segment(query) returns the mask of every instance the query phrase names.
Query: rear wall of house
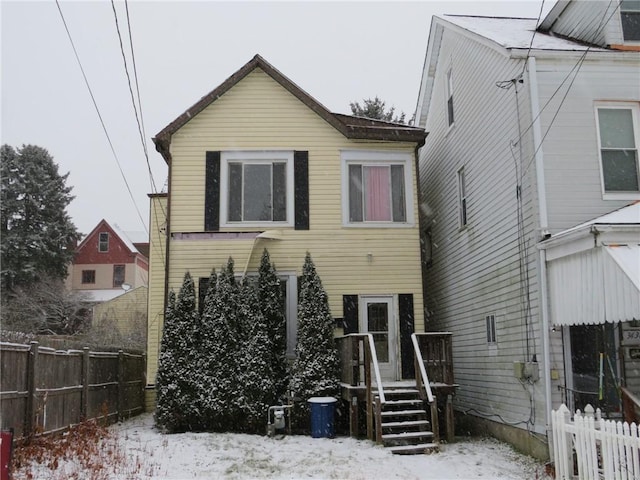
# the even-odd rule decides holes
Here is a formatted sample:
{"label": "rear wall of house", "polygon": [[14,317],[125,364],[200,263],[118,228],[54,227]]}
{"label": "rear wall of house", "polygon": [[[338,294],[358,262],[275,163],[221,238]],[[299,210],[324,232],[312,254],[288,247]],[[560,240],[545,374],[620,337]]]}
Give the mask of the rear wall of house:
{"label": "rear wall of house", "polygon": [[[225,265],[229,256],[234,258],[236,273],[241,273],[248,262],[248,272],[256,272],[263,249],[267,248],[278,272],[300,275],[306,252],[310,253],[329,297],[330,308],[334,317],[342,317],[342,294],[413,294],[416,332],[424,330],[420,261],[419,229],[417,215],[415,170],[412,175],[414,198],[414,218],[408,219],[409,225],[401,228],[359,228],[343,226],[342,206],[340,149],[392,150],[414,154],[414,144],[367,141],[354,141],[346,138],[261,70],[256,69],[189,122],[172,137],[171,149],[172,159],[170,184],[171,200],[171,232],[168,288],[179,291],[186,270],[196,279],[209,276],[213,267],[218,270]],[[296,150],[309,151],[309,230],[295,230],[291,227],[276,228],[282,232],[282,240],[259,239],[254,243],[253,239],[214,239],[195,236],[177,239],[175,234],[204,232],[205,168],[206,152],[231,150]],[[150,328],[148,382],[153,384],[157,366],[157,354],[152,356],[151,349],[156,349],[162,332],[154,326]],[[150,313],[156,312],[159,298],[150,294]],[[242,231],[262,231],[266,229],[242,227]],[[156,279],[152,260],[152,282]],[[221,232],[233,230],[221,227]]]}

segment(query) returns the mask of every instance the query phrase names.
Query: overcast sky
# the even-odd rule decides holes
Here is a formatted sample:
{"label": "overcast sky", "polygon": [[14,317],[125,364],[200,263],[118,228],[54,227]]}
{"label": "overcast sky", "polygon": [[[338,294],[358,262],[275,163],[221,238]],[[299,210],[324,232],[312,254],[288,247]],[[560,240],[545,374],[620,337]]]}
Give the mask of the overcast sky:
{"label": "overcast sky", "polygon": [[[331,111],[350,114],[349,102],[378,96],[410,118],[415,108],[432,15],[462,14],[537,18],[543,0],[380,2],[181,2],[128,0],[128,9],[149,159],[157,192],[166,181],[167,167],[150,139],[191,105],[222,82],[258,53]],[[103,217],[125,230],[142,232],[148,227],[149,205],[147,194],[153,191],[128,87],[112,4],[109,0],[73,2],[63,1],[59,4],[116,155],[111,150],[54,0],[38,2],[0,0],[1,30],[1,142],[16,147],[31,143],[48,149],[62,173],[71,172],[67,182],[76,197],[68,210],[80,232],[89,233]],[[132,83],[134,74],[131,60],[125,3],[119,0],[115,5]],[[542,6],[545,15],[556,1],[548,0]],[[134,197],[129,194],[123,175]]]}

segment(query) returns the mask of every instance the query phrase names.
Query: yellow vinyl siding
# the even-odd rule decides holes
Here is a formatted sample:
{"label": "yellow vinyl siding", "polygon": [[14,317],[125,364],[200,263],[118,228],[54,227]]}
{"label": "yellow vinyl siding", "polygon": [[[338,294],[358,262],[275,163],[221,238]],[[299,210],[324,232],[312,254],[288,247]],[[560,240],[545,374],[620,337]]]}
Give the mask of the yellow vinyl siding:
{"label": "yellow vinyl siding", "polygon": [[[333,317],[342,317],[342,294],[414,294],[415,331],[424,331],[416,177],[414,162],[409,163],[413,188],[413,218],[406,219],[412,225],[395,228],[343,227],[342,207],[342,169],[341,150],[350,149],[404,152],[413,159],[415,144],[378,141],[354,141],[345,137],[260,69],[256,69],[192,119],[171,137],[171,232],[176,233],[204,232],[205,160],[207,151],[252,150],[300,150],[308,152],[309,176],[309,208],[310,230],[296,230],[292,227],[273,227],[281,232],[282,240],[258,239],[247,271],[256,273],[263,249],[267,248],[278,272],[300,275],[306,252],[310,252],[328,295]],[[171,239],[168,289],[179,290],[187,269],[195,279],[209,276],[212,268],[219,270],[231,255],[234,259],[236,273],[241,274],[254,244],[254,239]],[[157,361],[157,344],[160,333],[150,327],[148,365],[148,383],[154,383]],[[243,226],[238,229],[223,228],[219,231],[263,231],[271,228],[250,228]],[[150,269],[151,282],[155,281],[153,254]],[[154,296],[150,291],[150,313]]]}
{"label": "yellow vinyl siding", "polygon": [[153,196],[150,203],[150,230],[148,310],[147,315],[147,384],[155,383],[160,346],[161,335],[164,318],[164,289],[166,245],[165,226],[167,206],[167,198]]}
{"label": "yellow vinyl siding", "polygon": [[117,328],[119,334],[126,337],[137,337],[141,335],[140,328],[146,327],[146,321],[142,322],[143,318],[147,312],[147,287],[141,286],[130,291],[111,300],[96,305],[93,310],[93,319],[94,325],[99,325],[103,323]]}

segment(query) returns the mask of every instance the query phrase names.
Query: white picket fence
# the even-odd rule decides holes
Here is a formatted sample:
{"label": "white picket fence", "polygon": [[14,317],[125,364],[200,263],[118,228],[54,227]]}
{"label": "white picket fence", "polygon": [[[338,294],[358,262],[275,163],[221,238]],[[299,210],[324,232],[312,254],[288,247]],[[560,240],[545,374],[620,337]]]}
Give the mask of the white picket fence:
{"label": "white picket fence", "polygon": [[[634,423],[630,424],[601,419],[600,410],[596,411],[588,404],[584,413],[577,411],[572,421],[569,409],[563,404],[559,409],[552,412],[553,445],[556,480],[572,480],[577,478],[581,480],[640,480],[640,440],[639,427]],[[573,471],[577,466],[577,476]]]}

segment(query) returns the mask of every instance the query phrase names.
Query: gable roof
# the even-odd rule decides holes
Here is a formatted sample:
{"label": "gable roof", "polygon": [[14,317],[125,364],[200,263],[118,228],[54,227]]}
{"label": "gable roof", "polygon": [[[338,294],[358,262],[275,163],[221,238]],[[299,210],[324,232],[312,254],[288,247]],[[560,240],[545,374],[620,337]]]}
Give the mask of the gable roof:
{"label": "gable roof", "polygon": [[426,134],[422,128],[387,122],[373,120],[333,113],[294,83],[259,55],[255,55],[252,59],[217,87],[202,98],[160,131],[153,139],[157,150],[169,164],[171,160],[169,148],[172,135],[180,129],[190,120],[228,91],[255,69],[259,68],[347,138],[358,139],[397,141],[417,142],[419,146],[423,146]]}
{"label": "gable roof", "polygon": [[131,253],[138,254],[142,254],[139,250],[130,239],[125,232],[120,229],[116,224],[112,225],[108,223],[105,219],[102,219],[94,228],[82,241],[75,250],[77,251],[81,250],[90,239],[100,230],[105,227],[118,237],[123,244],[129,249]]}

